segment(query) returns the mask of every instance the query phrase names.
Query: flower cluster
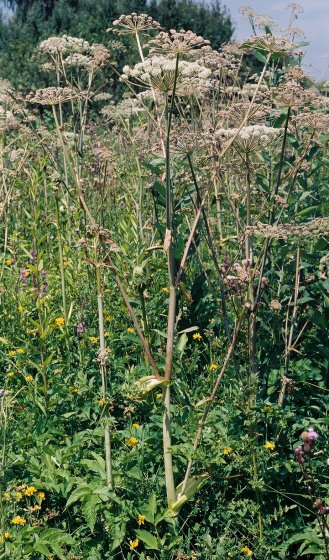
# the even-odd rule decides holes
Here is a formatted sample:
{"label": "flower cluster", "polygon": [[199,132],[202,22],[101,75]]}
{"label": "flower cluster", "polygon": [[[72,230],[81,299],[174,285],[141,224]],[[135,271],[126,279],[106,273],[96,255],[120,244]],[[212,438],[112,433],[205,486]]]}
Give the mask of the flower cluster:
{"label": "flower cluster", "polygon": [[[226,275],[223,281],[225,286],[227,290],[234,291],[240,291],[248,283],[249,275],[248,270],[250,266],[250,262],[249,259],[244,259],[241,265],[237,262],[233,264],[234,272],[235,270],[235,275],[231,274]],[[222,270],[225,274],[229,270],[227,265],[223,265]]]}
{"label": "flower cluster", "polygon": [[329,226],[329,218],[317,218],[306,223],[300,224],[282,224],[273,226],[269,224],[257,223],[255,226],[251,226],[246,229],[252,234],[267,238],[287,239],[291,237],[305,238],[310,237],[312,238],[322,236],[328,234]]}
{"label": "flower cluster", "polygon": [[304,455],[309,453],[312,449],[318,438],[318,433],[311,427],[306,430],[302,432],[301,436],[300,436],[304,443],[295,449],[295,456],[297,461],[302,465],[305,461]]}
{"label": "flower cluster", "polygon": [[270,301],[269,306],[271,310],[276,311],[280,311],[282,307],[281,303],[278,300],[274,299]]}
{"label": "flower cluster", "polygon": [[39,89],[34,92],[30,92],[26,98],[28,102],[33,104],[48,105],[57,105],[69,101],[78,97],[78,94],[68,87],[47,87],[49,88]]}
{"label": "flower cluster", "polygon": [[160,32],[155,38],[150,40],[146,46],[148,47],[151,54],[157,53],[164,54],[175,58],[178,55],[192,57],[200,56],[199,50],[201,49],[212,50],[209,46],[210,42],[202,37],[197,35],[191,31],[177,31],[172,29],[168,32]]}
{"label": "flower cluster", "polygon": [[19,127],[19,123],[12,112],[8,110],[5,110],[0,104],[0,131],[11,130],[17,129]]}
{"label": "flower cluster", "polygon": [[89,43],[83,39],[64,35],[61,37],[50,37],[40,43],[38,48],[40,52],[46,53],[51,55],[55,55],[60,53],[63,55],[70,53],[84,53],[90,49]]}
{"label": "flower cluster", "polygon": [[142,31],[148,31],[154,29],[161,29],[161,25],[150,16],[146,14],[138,14],[134,12],[129,15],[121,15],[118,19],[113,22],[113,28],[108,28],[107,31],[117,33],[115,34],[121,35],[141,32]]}
{"label": "flower cluster", "polygon": [[[154,56],[136,65],[132,68],[126,65],[123,69],[122,80],[129,81],[131,78],[137,81],[137,85],[142,85],[148,88],[152,88],[159,93],[172,93],[176,81],[176,92],[178,96],[181,93],[192,95],[194,86],[199,86],[200,80],[208,80],[211,71],[195,62],[181,61],[179,64],[176,73],[176,60],[162,56]],[[211,85],[207,83],[208,88]]]}
{"label": "flower cluster", "polygon": [[259,35],[252,36],[246,41],[242,44],[242,48],[250,50],[254,49],[258,49],[264,52],[282,56],[288,54],[292,54],[296,52],[296,45],[292,42],[290,38],[286,36],[277,36],[269,34],[265,34]]}
{"label": "flower cluster", "polygon": [[255,125],[245,126],[240,129],[239,128],[223,129],[224,128],[218,129],[215,133],[216,138],[222,142],[225,141],[229,141],[233,138],[235,138],[234,142],[238,145],[239,148],[246,152],[260,148],[269,144],[281,134],[281,129],[271,127],[264,125],[257,124]]}

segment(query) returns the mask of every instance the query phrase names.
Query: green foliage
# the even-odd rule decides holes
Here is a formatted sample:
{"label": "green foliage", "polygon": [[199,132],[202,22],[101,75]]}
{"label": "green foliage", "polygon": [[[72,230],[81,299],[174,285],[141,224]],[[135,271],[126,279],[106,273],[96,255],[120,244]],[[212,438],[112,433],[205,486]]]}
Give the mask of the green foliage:
{"label": "green foliage", "polygon": [[[315,100],[289,67],[269,63],[262,75],[250,80],[243,52],[222,50],[219,69],[207,66],[211,80],[194,81],[176,95],[150,90],[148,80],[117,85],[130,93],[129,104],[109,104],[103,114],[104,100],[96,95],[111,87],[106,65],[90,73],[90,66],[65,67],[56,57],[49,75],[53,86],[68,86],[73,94],[67,103],[52,96],[46,105],[36,104],[1,83],[0,282],[0,558],[72,560],[208,560],[253,558],[257,560],[328,560],[327,516],[328,500],[328,322],[329,316],[328,195],[328,140],[318,107],[326,104],[320,93]],[[64,3],[20,4],[18,16],[28,23],[32,15],[46,27],[64,23]],[[302,102],[288,109],[285,94],[290,93],[291,79],[296,79]],[[79,22],[73,1],[67,8],[67,24],[86,25],[82,14]],[[180,15],[183,26],[191,5],[183,1]],[[161,2],[151,8],[166,11],[178,4]],[[129,57],[138,62],[134,33]],[[230,145],[221,137],[225,133],[238,130]],[[177,59],[179,70],[196,50]],[[145,35],[141,34],[143,57],[148,55]],[[167,499],[171,480],[174,484],[174,501]]]}
{"label": "green foliage", "polygon": [[[230,39],[233,32],[230,16],[221,8],[218,0],[211,6],[198,5],[194,0],[162,0],[149,3],[145,0],[100,0],[96,2],[89,0],[21,0],[11,3],[16,8],[14,17],[5,23],[0,21],[0,49],[1,77],[10,80],[15,87],[21,88],[25,91],[48,85],[48,78],[40,69],[40,65],[35,56],[35,48],[38,42],[51,36],[66,34],[70,36],[81,37],[92,43],[102,43],[110,48],[114,65],[118,64],[120,68],[133,60],[131,52],[133,45],[129,39],[120,37],[126,50],[117,52],[112,46],[113,37],[105,31],[122,13],[129,14],[133,12],[149,14],[161,23],[165,29],[190,29],[210,40],[215,48]],[[114,76],[109,72],[107,77],[110,79]],[[118,89],[118,96],[122,92]]]}

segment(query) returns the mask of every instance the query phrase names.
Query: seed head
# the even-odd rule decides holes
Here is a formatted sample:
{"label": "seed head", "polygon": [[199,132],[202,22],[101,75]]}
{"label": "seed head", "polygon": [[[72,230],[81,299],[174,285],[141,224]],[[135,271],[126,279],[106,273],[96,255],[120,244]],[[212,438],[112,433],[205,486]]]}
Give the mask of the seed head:
{"label": "seed head", "polygon": [[168,32],[161,32],[153,39],[148,42],[146,46],[149,48],[150,54],[158,53],[162,55],[166,54],[168,56],[175,57],[179,55],[191,58],[195,58],[200,56],[200,50],[211,51],[209,40],[205,40],[202,36],[197,35],[191,31],[183,31],[185,30],[177,31],[173,29]]}
{"label": "seed head", "polygon": [[150,16],[146,14],[138,14],[134,12],[129,15],[121,15],[118,19],[113,22],[113,28],[108,28],[107,31],[115,33],[121,35],[141,32],[144,31],[148,31],[154,29],[161,29],[161,25]]}
{"label": "seed head", "polygon": [[78,97],[78,94],[71,89],[67,87],[47,87],[49,88],[39,89],[35,92],[31,92],[26,98],[28,102],[33,104],[48,105],[55,105],[69,101]]}
{"label": "seed head", "polygon": [[89,52],[90,44],[83,39],[64,35],[61,37],[56,37],[58,36],[51,37],[45,40],[40,43],[38,49],[40,52],[52,55],[75,53],[84,53]]}

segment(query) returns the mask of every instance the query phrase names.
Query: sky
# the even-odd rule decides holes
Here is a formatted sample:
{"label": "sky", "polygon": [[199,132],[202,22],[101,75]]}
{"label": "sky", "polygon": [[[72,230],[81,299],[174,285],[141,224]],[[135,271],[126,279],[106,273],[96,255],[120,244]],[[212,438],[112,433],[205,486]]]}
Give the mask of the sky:
{"label": "sky", "polygon": [[[319,81],[324,80],[329,80],[329,55],[327,59],[326,57],[329,53],[329,0],[297,0],[298,4],[303,7],[303,11],[293,25],[303,30],[305,36],[302,40],[307,41],[309,44],[303,48],[305,55],[303,63],[303,67],[309,76]],[[239,7],[247,5],[254,9],[257,14],[268,15],[272,17],[279,25],[277,32],[282,28],[287,27],[291,12],[287,7],[290,0],[222,0],[221,4],[226,6],[231,15],[235,28],[234,38],[239,41],[244,39],[251,35],[250,24],[239,12]]]}

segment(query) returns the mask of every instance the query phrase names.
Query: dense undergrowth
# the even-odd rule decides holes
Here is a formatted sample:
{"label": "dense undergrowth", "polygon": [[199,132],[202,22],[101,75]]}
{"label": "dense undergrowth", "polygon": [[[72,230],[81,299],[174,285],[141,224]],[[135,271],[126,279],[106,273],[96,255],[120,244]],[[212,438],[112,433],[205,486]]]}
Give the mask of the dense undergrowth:
{"label": "dense undergrowth", "polygon": [[150,17],[125,15],[112,25],[112,33],[131,33],[136,40],[136,66],[113,69],[128,93],[119,104],[110,101],[111,86],[102,81],[102,70],[111,64],[111,54],[103,47],[70,37],[50,38],[39,45],[40,63],[53,79],[53,87],[33,92],[24,100],[5,82],[1,83],[0,133],[1,137],[1,288],[0,389],[1,447],[0,468],[1,558],[20,559],[224,559],[328,559],[328,327],[329,282],[328,267],[328,101],[325,88],[314,88],[299,65],[300,55],[290,36],[272,36],[268,28],[242,45],[228,44],[216,52],[202,38],[187,32],[164,33]]}

